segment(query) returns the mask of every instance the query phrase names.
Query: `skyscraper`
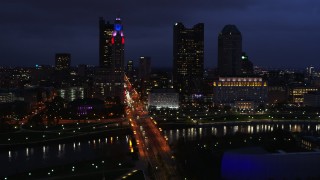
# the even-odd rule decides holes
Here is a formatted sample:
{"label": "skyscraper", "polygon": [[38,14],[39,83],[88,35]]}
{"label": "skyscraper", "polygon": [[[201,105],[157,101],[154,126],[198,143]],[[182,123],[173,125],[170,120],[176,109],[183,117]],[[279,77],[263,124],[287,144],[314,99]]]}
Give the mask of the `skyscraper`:
{"label": "skyscraper", "polygon": [[124,40],[123,27],[121,23],[121,19],[119,17],[115,20],[114,24],[110,24],[109,22],[105,23],[105,20],[101,17],[100,16],[99,24],[100,28],[99,47],[100,67],[102,67],[118,71],[122,71],[123,70],[124,62]]}
{"label": "skyscraper", "polygon": [[204,71],[204,24],[200,23],[193,26],[193,28],[187,28],[181,23],[176,23],[173,28],[174,29],[173,36],[173,77],[175,88],[180,92],[185,95],[189,95],[201,92],[201,85],[203,77]]}
{"label": "skyscraper", "polygon": [[141,95],[142,99],[147,100],[147,95],[149,92],[151,88],[150,76],[151,72],[151,57],[141,56],[139,60],[139,72],[140,90],[139,88]]}
{"label": "skyscraper", "polygon": [[100,16],[99,25],[99,63],[100,67],[111,68],[113,64],[112,61],[112,43],[111,45],[112,34],[114,29],[114,25],[109,23],[110,22],[105,23],[105,20],[101,17]]}
{"label": "skyscraper", "polygon": [[99,42],[99,61],[100,67],[96,73],[95,84],[96,88],[94,96],[102,98],[118,98],[122,103],[124,92],[124,83],[123,85],[124,77],[124,46],[125,42],[122,23],[121,24],[121,20],[118,16],[113,24],[108,23],[110,22],[105,23],[104,19],[100,17],[99,24],[100,33]]}
{"label": "skyscraper", "polygon": [[70,68],[71,60],[71,55],[67,53],[57,53],[55,56],[55,69],[58,70],[63,70],[68,69]]}
{"label": "skyscraper", "polygon": [[151,58],[149,57],[141,56],[139,62],[139,78],[142,80],[149,80],[151,71]]}
{"label": "skyscraper", "polygon": [[126,74],[127,76],[130,80],[131,81],[133,77],[134,69],[134,67],[133,60],[129,60],[127,63]]}
{"label": "skyscraper", "polygon": [[220,33],[218,37],[218,71],[220,76],[236,76],[241,75],[241,68],[242,46],[242,37],[241,33],[237,28],[235,25],[226,25]]}

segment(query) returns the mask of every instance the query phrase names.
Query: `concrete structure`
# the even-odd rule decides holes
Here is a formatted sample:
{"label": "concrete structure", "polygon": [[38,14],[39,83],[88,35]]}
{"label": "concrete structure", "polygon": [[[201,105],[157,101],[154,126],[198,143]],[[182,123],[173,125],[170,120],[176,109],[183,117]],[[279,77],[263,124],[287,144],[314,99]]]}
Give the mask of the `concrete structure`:
{"label": "concrete structure", "polygon": [[287,153],[283,152],[277,153],[270,153],[261,148],[256,147],[252,148],[247,148],[226,152],[224,153],[222,161],[221,173],[222,179],[252,180],[285,179],[320,179],[320,173],[319,169],[320,163],[320,152],[307,152]]}
{"label": "concrete structure", "polygon": [[179,107],[179,94],[173,89],[153,89],[148,96],[148,107],[150,108],[154,108],[159,109],[163,108],[178,109]]}

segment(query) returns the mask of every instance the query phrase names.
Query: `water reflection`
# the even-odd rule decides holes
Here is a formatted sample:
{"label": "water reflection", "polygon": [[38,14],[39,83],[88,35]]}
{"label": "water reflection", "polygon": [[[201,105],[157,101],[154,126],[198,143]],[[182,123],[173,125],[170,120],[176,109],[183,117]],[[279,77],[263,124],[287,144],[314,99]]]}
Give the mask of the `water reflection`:
{"label": "water reflection", "polygon": [[178,139],[182,138],[186,140],[193,140],[209,135],[223,136],[224,135],[233,134],[237,132],[243,133],[247,133],[252,134],[257,133],[270,132],[276,129],[280,129],[287,130],[293,132],[319,132],[320,130],[320,125],[304,124],[283,124],[279,123],[277,124],[272,124],[238,125],[218,125],[209,127],[201,127],[195,128],[195,127],[171,130],[165,130],[163,131],[164,135],[168,137],[169,139],[169,143],[173,143],[173,142],[178,140]]}
{"label": "water reflection", "polygon": [[26,157],[29,157],[29,148],[26,148]]}
{"label": "water reflection", "polygon": [[70,143],[66,143],[54,144],[32,147],[28,147],[21,149],[16,150],[12,150],[0,152],[0,159],[1,163],[0,166],[1,170],[0,172],[0,176],[11,175],[9,174],[25,171],[31,169],[57,165],[67,163],[73,162],[81,160],[90,159],[94,159],[101,156],[109,156],[115,153],[121,153],[126,154],[132,149],[129,149],[129,141],[132,145],[131,137],[127,135],[128,136],[108,137],[101,139],[94,139],[87,141],[78,141]]}
{"label": "water reflection", "polygon": [[9,151],[8,154],[9,162],[11,162],[11,157],[12,159],[11,152],[12,151]]}
{"label": "water reflection", "polygon": [[47,146],[48,147],[44,146],[43,147],[42,149],[44,150],[42,150],[43,154],[42,159],[45,159],[43,160],[47,159],[48,155],[48,151],[49,147]]}
{"label": "water reflection", "polygon": [[58,147],[58,153],[57,157],[60,158],[62,158],[64,156],[65,148],[65,144],[61,144],[63,145],[59,144]]}

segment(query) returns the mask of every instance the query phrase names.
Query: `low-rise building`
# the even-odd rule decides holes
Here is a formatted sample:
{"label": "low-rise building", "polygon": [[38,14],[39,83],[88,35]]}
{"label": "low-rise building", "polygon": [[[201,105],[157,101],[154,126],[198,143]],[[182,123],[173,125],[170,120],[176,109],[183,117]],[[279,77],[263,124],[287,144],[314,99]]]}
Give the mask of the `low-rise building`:
{"label": "low-rise building", "polygon": [[159,109],[163,108],[178,109],[179,107],[179,94],[173,89],[153,89],[148,96],[148,107],[150,108],[154,108]]}
{"label": "low-rise building", "polygon": [[224,106],[227,105],[232,107],[237,108],[236,105],[241,105],[241,102],[250,102],[250,108],[252,106],[251,102],[254,103],[254,108],[261,104],[265,104],[267,100],[267,82],[263,81],[261,77],[220,77],[219,79],[213,82],[213,86],[214,102],[215,104]]}
{"label": "low-rise building", "polygon": [[309,86],[291,86],[289,89],[289,101],[294,104],[302,104],[304,101],[304,95],[310,92],[313,92],[318,91],[318,88]]}
{"label": "low-rise building", "polygon": [[67,101],[69,102],[74,100],[77,99],[81,99],[85,98],[85,91],[84,87],[68,87],[66,88],[61,88],[57,89],[57,95],[61,97]]}
{"label": "low-rise building", "polygon": [[303,103],[305,106],[316,107],[320,107],[320,92],[318,91],[314,91],[316,92],[311,92],[304,94],[304,98]]}
{"label": "low-rise building", "polygon": [[6,92],[1,93],[0,91],[0,103],[6,103],[13,102],[15,99],[15,97],[13,93],[9,92],[5,93]]}

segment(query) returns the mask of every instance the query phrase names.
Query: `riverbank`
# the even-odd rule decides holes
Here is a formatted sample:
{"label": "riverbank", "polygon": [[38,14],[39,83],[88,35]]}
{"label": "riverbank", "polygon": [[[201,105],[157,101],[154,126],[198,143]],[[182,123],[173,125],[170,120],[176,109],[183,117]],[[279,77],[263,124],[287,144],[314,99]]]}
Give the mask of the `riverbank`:
{"label": "riverbank", "polygon": [[92,139],[97,138],[101,138],[113,136],[128,135],[132,134],[131,128],[127,126],[125,127],[121,127],[105,129],[105,130],[81,132],[72,133],[60,132],[40,132],[42,131],[36,132],[37,131],[28,132],[8,133],[1,136],[0,146],[0,150],[10,150],[18,148],[38,146],[50,144],[67,143],[77,141],[83,141]]}

